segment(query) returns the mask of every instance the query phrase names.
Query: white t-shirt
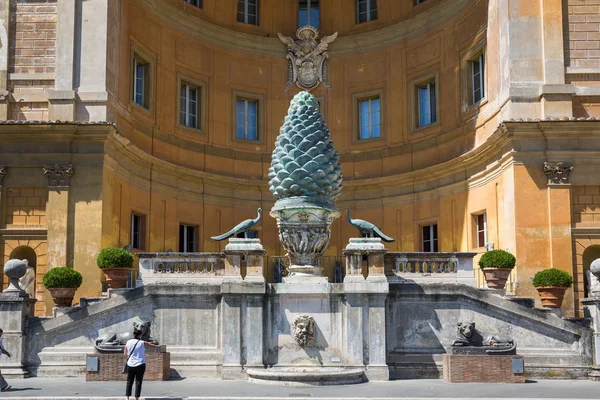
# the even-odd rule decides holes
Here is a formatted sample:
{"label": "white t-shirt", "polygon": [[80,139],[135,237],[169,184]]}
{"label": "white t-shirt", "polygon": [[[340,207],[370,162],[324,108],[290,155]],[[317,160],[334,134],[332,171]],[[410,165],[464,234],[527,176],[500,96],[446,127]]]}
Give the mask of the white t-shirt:
{"label": "white t-shirt", "polygon": [[145,356],[145,348],[143,340],[133,339],[129,339],[126,344],[127,352],[129,358],[126,364],[131,367],[135,367],[146,363]]}

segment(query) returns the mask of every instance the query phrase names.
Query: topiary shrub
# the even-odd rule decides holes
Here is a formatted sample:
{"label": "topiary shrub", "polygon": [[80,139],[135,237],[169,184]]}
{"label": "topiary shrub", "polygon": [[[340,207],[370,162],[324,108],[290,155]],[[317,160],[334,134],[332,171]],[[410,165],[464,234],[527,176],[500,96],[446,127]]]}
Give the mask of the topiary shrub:
{"label": "topiary shrub", "polygon": [[100,252],[97,258],[97,266],[103,269],[106,268],[132,268],[133,263],[134,259],[131,253],[121,248],[103,248]]}
{"label": "topiary shrub", "polygon": [[63,267],[56,267],[49,270],[44,274],[43,278],[43,282],[44,286],[48,289],[53,288],[78,288],[81,284],[83,279],[81,274],[77,271],[71,268]]}
{"label": "topiary shrub", "polygon": [[550,268],[537,272],[534,277],[532,283],[534,287],[542,287],[546,286],[559,287],[571,287],[573,283],[573,280],[570,274],[562,270],[554,268]]}
{"label": "topiary shrub", "polygon": [[483,254],[478,263],[481,269],[492,268],[503,268],[514,269],[516,262],[516,258],[510,253],[506,251],[502,250],[491,250]]}

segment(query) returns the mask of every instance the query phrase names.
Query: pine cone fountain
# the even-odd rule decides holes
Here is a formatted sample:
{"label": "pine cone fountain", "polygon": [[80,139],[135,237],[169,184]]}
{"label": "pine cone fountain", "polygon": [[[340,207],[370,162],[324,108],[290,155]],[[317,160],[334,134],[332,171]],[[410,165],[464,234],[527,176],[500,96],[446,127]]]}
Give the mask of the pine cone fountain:
{"label": "pine cone fountain", "polygon": [[293,98],[276,142],[269,171],[270,190],[277,200],[270,213],[277,221],[280,241],[287,251],[290,260],[289,277],[321,276],[321,264],[322,254],[328,245],[330,236],[330,225],[340,214],[335,207],[335,200],[339,197],[342,187],[342,173],[338,155],[326,125],[320,113],[317,100],[309,92],[300,92]]}

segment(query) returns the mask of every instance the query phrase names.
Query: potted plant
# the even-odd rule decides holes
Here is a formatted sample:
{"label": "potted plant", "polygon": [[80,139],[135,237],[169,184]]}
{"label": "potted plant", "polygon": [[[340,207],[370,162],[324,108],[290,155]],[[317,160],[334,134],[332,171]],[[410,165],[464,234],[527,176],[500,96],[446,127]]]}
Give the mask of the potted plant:
{"label": "potted plant", "polygon": [[131,253],[121,248],[103,248],[100,252],[97,258],[97,266],[102,269],[109,287],[115,289],[125,287],[132,269],[134,259]]}
{"label": "potted plant", "polygon": [[82,275],[77,271],[71,268],[63,267],[55,267],[46,272],[43,277],[43,284],[49,291],[57,307],[70,307],[71,305],[76,291],[82,283]]}
{"label": "potted plant", "polygon": [[484,274],[489,289],[504,289],[507,280],[512,270],[515,266],[516,262],[515,256],[505,250],[492,250],[483,254],[478,263]]}
{"label": "potted plant", "polygon": [[549,268],[536,273],[533,279],[532,284],[538,291],[544,307],[555,308],[560,308],[563,300],[565,291],[572,286],[573,280],[571,276],[568,272],[554,268]]}

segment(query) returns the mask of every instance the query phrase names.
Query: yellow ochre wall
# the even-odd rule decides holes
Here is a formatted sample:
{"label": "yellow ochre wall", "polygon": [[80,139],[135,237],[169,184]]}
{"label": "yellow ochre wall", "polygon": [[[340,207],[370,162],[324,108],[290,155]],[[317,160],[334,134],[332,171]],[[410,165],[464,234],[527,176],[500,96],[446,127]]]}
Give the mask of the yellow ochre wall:
{"label": "yellow ochre wall", "polygon": [[[397,240],[386,247],[391,251],[421,251],[421,226],[438,223],[439,251],[486,251],[476,247],[474,213],[487,212],[487,240],[497,248],[509,250],[518,257],[510,291],[539,300],[530,280],[536,271],[551,266],[574,273],[577,283],[567,296],[564,308],[568,316],[578,311],[577,299],[583,297],[583,259],[569,228],[579,228],[572,213],[572,186],[549,187],[541,164],[547,160],[575,162],[583,149],[597,156],[595,143],[582,139],[600,131],[598,122],[505,121],[518,114],[541,115],[541,102],[508,102],[509,80],[537,81],[538,77],[526,74],[545,73],[538,53],[510,65],[511,76],[506,76],[505,18],[532,20],[541,14],[560,15],[560,2],[514,1],[509,13],[499,0],[429,0],[415,7],[413,1],[379,0],[379,20],[357,25],[353,1],[322,1],[321,35],[340,34],[329,49],[328,74],[332,89],[321,86],[312,91],[322,105],[322,112],[341,158],[345,185],[337,205],[340,211],[350,207],[353,217],[371,221]],[[261,0],[258,28],[235,22],[236,0],[205,0],[202,11],[179,0],[124,0],[109,6],[107,66],[108,119],[116,125],[103,127],[102,150],[95,148],[93,162],[87,161],[84,145],[70,146],[74,169],[69,198],[65,263],[83,272],[85,281],[76,298],[100,295],[103,278],[94,261],[101,247],[129,245],[131,212],[146,216],[145,251],[178,250],[179,223],[199,226],[199,252],[221,251],[225,244],[212,241],[209,237],[224,232],[243,219],[254,218],[258,207],[263,207],[263,219],[257,229],[268,255],[283,255],[274,219],[267,215],[275,200],[268,189],[268,174],[273,146],[290,101],[299,89],[285,90],[288,64],[285,47],[276,36],[279,32],[293,37],[296,30],[296,1]],[[259,97],[264,118],[257,143],[233,140],[233,105],[235,92]],[[382,102],[382,139],[356,141],[354,97],[379,92]],[[438,122],[423,129],[413,129],[413,84],[428,76],[438,76]],[[178,77],[203,86],[202,130],[178,127]],[[486,98],[477,106],[469,106],[465,98],[466,60],[481,48],[486,50]],[[151,90],[150,111],[131,102],[132,56],[134,52],[151,62]],[[343,215],[332,224],[332,236],[326,255],[339,256],[351,237],[358,235]],[[592,155],[573,172],[574,185],[596,186]],[[576,114],[584,115],[597,101],[588,97],[574,105]],[[573,112],[571,103],[558,101],[552,107],[563,106]],[[4,186],[17,186],[8,174]],[[53,162],[36,159],[29,166]],[[600,228],[593,218],[588,228]],[[52,303],[46,295],[46,314]],[[332,269],[325,271],[333,279]]]}

